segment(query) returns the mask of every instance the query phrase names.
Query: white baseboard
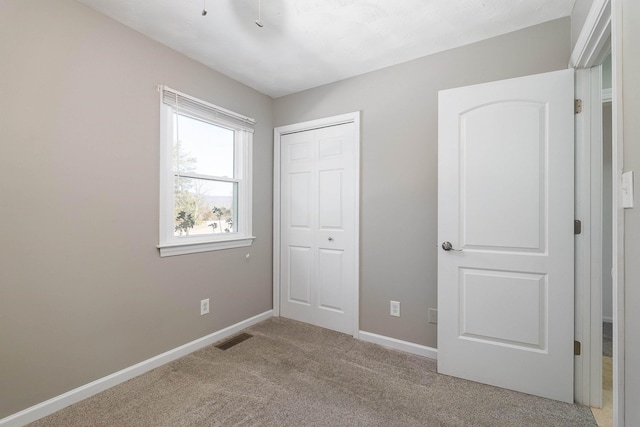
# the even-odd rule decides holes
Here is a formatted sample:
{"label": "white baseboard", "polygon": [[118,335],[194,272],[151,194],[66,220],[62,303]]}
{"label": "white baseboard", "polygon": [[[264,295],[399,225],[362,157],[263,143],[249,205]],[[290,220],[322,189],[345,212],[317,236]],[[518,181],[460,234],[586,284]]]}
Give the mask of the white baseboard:
{"label": "white baseboard", "polygon": [[437,349],[385,336],[363,331],[359,331],[359,339],[368,342],[377,344],[386,347],[418,355],[437,360]]}
{"label": "white baseboard", "polygon": [[272,317],[274,311],[270,310],[193,341],[97,380],[11,415],[0,420],[0,427],[19,427],[44,417],[105,390],[200,349],[221,340],[253,325]]}

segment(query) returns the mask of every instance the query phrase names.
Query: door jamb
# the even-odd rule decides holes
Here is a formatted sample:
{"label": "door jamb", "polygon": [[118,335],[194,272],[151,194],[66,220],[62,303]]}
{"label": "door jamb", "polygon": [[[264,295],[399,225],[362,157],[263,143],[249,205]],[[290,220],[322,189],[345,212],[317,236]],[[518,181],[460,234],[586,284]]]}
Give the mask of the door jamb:
{"label": "door jamb", "polygon": [[355,202],[354,249],[355,263],[354,267],[353,300],[353,338],[359,338],[359,307],[360,301],[359,294],[360,272],[360,171],[360,111],[353,112],[274,128],[274,152],[273,217],[273,317],[280,317],[280,282],[281,278],[280,269],[281,256],[280,252],[281,236],[281,229],[280,225],[281,215],[280,203],[281,199],[281,181],[280,177],[281,167],[281,136],[288,134],[348,123],[354,123],[354,156]]}
{"label": "door jamb", "polygon": [[[576,68],[589,68],[601,64],[610,47],[612,58],[612,105],[613,111],[612,160],[613,180],[612,203],[614,211],[612,217],[612,236],[613,266],[612,270],[613,288],[613,344],[614,352],[613,375],[613,421],[615,427],[623,427],[625,422],[624,403],[624,215],[619,199],[619,194],[623,162],[622,97],[621,63],[622,63],[621,35],[622,9],[618,0],[594,0],[571,57],[569,66]],[[601,322],[601,319],[593,319],[591,295],[584,295],[590,299],[583,302],[582,307],[589,307],[587,312],[576,312],[576,324],[578,328],[588,328],[595,321]],[[576,373],[576,386],[591,383],[592,369],[583,369]],[[576,288],[578,292],[587,292],[590,284],[576,277]],[[584,166],[590,181],[590,166],[585,162]],[[591,262],[592,258],[585,258],[584,253],[576,252],[583,256],[582,262]],[[578,141],[578,144],[588,145],[591,141]],[[588,195],[576,193],[578,197],[590,197],[590,192]],[[585,81],[577,81],[577,88],[583,85]],[[593,343],[593,330],[589,339]],[[590,404],[590,400],[578,403]]]}

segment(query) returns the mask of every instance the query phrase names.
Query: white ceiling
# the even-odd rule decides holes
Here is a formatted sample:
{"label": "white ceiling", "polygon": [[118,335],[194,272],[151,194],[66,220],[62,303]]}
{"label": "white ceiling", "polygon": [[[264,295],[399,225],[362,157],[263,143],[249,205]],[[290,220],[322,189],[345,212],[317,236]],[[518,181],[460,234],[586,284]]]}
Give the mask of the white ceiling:
{"label": "white ceiling", "polygon": [[[261,0],[261,21],[265,27],[259,28],[254,22],[258,17],[258,0],[77,0],[82,3],[203,64],[272,97],[278,97],[343,79],[569,15],[576,0]],[[202,11],[205,1],[208,14],[203,16]]]}

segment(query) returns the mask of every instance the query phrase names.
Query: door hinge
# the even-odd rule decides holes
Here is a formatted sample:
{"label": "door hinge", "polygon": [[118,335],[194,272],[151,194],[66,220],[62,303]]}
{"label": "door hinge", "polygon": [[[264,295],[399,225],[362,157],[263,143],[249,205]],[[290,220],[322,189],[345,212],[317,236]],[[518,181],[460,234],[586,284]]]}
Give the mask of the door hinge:
{"label": "door hinge", "polygon": [[577,235],[581,234],[582,228],[581,221],[579,220],[574,220],[574,234]]}
{"label": "door hinge", "polygon": [[575,99],[574,108],[574,112],[575,114],[579,114],[582,112],[583,106],[582,108],[582,103],[583,103],[581,99]]}
{"label": "door hinge", "polygon": [[574,355],[576,356],[580,356],[581,354],[581,343],[578,341],[574,341]]}

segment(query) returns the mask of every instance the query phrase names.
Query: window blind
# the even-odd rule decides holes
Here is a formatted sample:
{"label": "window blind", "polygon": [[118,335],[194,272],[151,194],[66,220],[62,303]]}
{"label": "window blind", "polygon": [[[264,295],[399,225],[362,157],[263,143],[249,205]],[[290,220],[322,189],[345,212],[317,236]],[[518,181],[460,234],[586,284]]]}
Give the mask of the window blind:
{"label": "window blind", "polygon": [[181,114],[184,114],[201,120],[210,121],[214,123],[225,124],[253,133],[255,123],[254,119],[244,116],[221,107],[214,105],[177,91],[166,86],[157,87],[162,94],[162,102],[172,107]]}

